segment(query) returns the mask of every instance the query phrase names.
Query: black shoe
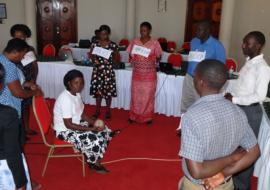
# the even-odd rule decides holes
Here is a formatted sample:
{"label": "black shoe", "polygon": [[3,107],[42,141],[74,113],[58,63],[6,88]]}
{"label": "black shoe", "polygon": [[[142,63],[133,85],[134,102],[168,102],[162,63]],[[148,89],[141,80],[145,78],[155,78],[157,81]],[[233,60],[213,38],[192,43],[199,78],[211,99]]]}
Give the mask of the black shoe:
{"label": "black shoe", "polygon": [[109,173],[109,170],[108,170],[103,166],[99,164],[89,164],[90,169],[91,169],[100,174],[105,174]]}

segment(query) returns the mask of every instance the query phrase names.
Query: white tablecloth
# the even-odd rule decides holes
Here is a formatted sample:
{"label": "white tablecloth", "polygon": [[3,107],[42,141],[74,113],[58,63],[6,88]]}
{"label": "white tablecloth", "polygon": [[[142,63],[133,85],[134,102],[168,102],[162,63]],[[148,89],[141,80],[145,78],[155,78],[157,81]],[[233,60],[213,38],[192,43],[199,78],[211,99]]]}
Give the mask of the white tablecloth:
{"label": "white tablecloth", "polygon": [[[46,98],[57,98],[62,91],[64,90],[63,79],[64,76],[69,70],[74,69],[80,70],[84,75],[85,83],[85,87],[81,94],[82,94],[83,101],[87,104],[94,105],[96,100],[89,95],[90,84],[92,72],[92,67],[80,66],[74,65],[73,63],[61,62],[38,62],[39,72],[37,80],[37,84],[39,84],[43,90]],[[167,75],[163,73],[158,73],[158,81],[156,93],[155,106],[155,112],[158,113],[164,114],[168,116],[175,116],[179,117],[181,115],[180,112],[182,91],[182,87],[184,78],[183,76],[179,76]],[[117,97],[112,99],[112,108],[122,108],[128,111],[130,106],[131,88],[131,82],[132,70],[115,70],[116,75],[117,91]],[[103,106],[105,103],[103,101]]]}
{"label": "white tablecloth", "polygon": [[[90,49],[77,48],[73,48],[66,45],[61,48],[67,48],[71,49],[73,58],[75,60],[83,60],[83,59],[88,57],[88,51],[89,53]],[[119,51],[121,59],[121,62],[125,63],[129,62],[129,55],[127,51]],[[168,62],[168,58],[171,54],[172,53],[163,52],[160,62]],[[188,57],[188,55],[181,54],[184,61],[187,61]]]}
{"label": "white tablecloth", "polygon": [[257,189],[260,190],[269,190],[270,188],[270,122],[268,117],[265,112],[264,110],[263,112],[263,116],[258,138],[258,142],[260,147],[261,152],[261,156],[257,161],[255,165],[254,174],[254,175],[258,177],[258,182]]}

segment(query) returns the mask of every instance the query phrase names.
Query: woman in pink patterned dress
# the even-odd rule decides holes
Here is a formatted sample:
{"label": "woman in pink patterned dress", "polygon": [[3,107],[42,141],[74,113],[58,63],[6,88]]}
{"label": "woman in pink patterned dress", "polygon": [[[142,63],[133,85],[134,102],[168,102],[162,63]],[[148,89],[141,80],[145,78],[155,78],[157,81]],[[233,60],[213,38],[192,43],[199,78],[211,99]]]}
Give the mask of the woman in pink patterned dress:
{"label": "woman in pink patterned dress", "polygon": [[158,41],[150,37],[150,35],[152,28],[151,24],[147,22],[143,22],[140,26],[140,30],[141,38],[135,38],[130,44],[127,50],[130,55],[130,61],[133,67],[132,79],[131,92],[131,100],[129,120],[130,124],[134,121],[140,123],[144,123],[151,124],[152,122],[154,111],[155,96],[157,81],[156,65],[157,61],[162,56],[162,50]]}

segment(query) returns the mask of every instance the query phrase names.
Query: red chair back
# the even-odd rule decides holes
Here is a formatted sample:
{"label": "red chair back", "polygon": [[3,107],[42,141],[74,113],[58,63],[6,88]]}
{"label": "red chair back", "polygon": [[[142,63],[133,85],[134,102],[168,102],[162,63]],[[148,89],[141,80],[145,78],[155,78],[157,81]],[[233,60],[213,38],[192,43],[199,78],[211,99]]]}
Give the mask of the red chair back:
{"label": "red chair back", "polygon": [[48,133],[53,121],[52,116],[50,112],[47,104],[45,100],[42,96],[37,96],[33,97],[33,109],[35,117],[39,126],[43,133],[42,135],[45,134],[45,135]]}
{"label": "red chair back", "polygon": [[122,39],[121,41],[120,39],[119,46],[123,46],[128,47],[129,43],[129,40],[127,39]]}
{"label": "red chair back", "polygon": [[182,58],[181,54],[171,54],[168,59],[168,63],[172,64],[172,66],[177,67],[181,67],[182,65]]}
{"label": "red chair back", "polygon": [[161,38],[158,38],[158,42],[161,43],[167,43],[167,39],[163,37],[159,37]]}
{"label": "red chair back", "polygon": [[237,63],[234,59],[230,58],[229,58],[227,59],[226,60],[226,64],[225,64],[228,71],[229,71],[232,67],[235,72],[236,72],[238,67]]}
{"label": "red chair back", "polygon": [[182,49],[190,51],[190,42],[184,42],[182,46]]}
{"label": "red chair back", "polygon": [[55,57],[56,55],[56,50],[54,45],[52,44],[48,44],[44,46],[42,53],[43,56],[48,57]]}
{"label": "red chair back", "polygon": [[173,41],[168,41],[167,46],[168,51],[170,52],[174,52],[176,48],[176,43]]}

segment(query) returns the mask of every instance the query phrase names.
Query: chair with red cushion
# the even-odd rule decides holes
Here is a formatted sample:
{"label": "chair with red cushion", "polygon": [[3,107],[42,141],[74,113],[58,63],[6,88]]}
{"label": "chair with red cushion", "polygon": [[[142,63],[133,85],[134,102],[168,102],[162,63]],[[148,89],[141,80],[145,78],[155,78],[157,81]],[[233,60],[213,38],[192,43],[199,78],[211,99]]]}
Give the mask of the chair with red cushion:
{"label": "chair with red cushion", "polygon": [[167,39],[163,37],[159,37],[161,38],[158,38],[158,42],[159,42],[161,47],[163,51],[167,51]]}
{"label": "chair with red cushion", "polygon": [[49,44],[45,45],[42,51],[42,55],[46,57],[55,57],[56,55],[56,50],[54,45],[52,44]]}
{"label": "chair with red cushion", "polygon": [[181,48],[184,50],[186,50],[190,51],[190,42],[184,42]]}
{"label": "chair with red cushion", "polygon": [[53,142],[49,143],[47,139],[47,135],[52,125],[53,119],[48,107],[48,106],[45,100],[42,96],[37,96],[33,97],[32,103],[34,115],[40,130],[43,142],[48,148],[49,146],[49,150],[45,164],[42,172],[42,176],[44,176],[48,163],[49,159],[52,158],[74,157],[80,157],[82,160],[82,166],[83,176],[85,176],[85,166],[84,155],[80,153],[64,154],[56,154],[54,153],[56,148],[58,149],[62,149],[71,148],[74,153],[74,147],[73,145],[54,137]]}
{"label": "chair with red cushion", "polygon": [[181,67],[182,65],[182,60],[183,62],[181,54],[177,53],[178,54],[174,53],[176,54],[171,54],[168,59],[168,63],[175,67]]}
{"label": "chair with red cushion", "polygon": [[170,52],[174,52],[176,49],[176,43],[173,41],[168,41],[167,44],[167,51]]}
{"label": "chair with red cushion", "polygon": [[119,46],[125,46],[123,47],[127,48],[129,44],[129,40],[124,38],[125,39],[121,39],[119,43]]}
{"label": "chair with red cushion", "polygon": [[233,68],[234,72],[236,72],[238,67],[238,65],[236,61],[232,58],[228,58],[227,60],[226,58],[226,64],[225,64],[228,71],[232,68]]}
{"label": "chair with red cushion", "polygon": [[159,37],[161,38],[158,38],[158,42],[161,43],[167,43],[167,39],[163,37]]}

